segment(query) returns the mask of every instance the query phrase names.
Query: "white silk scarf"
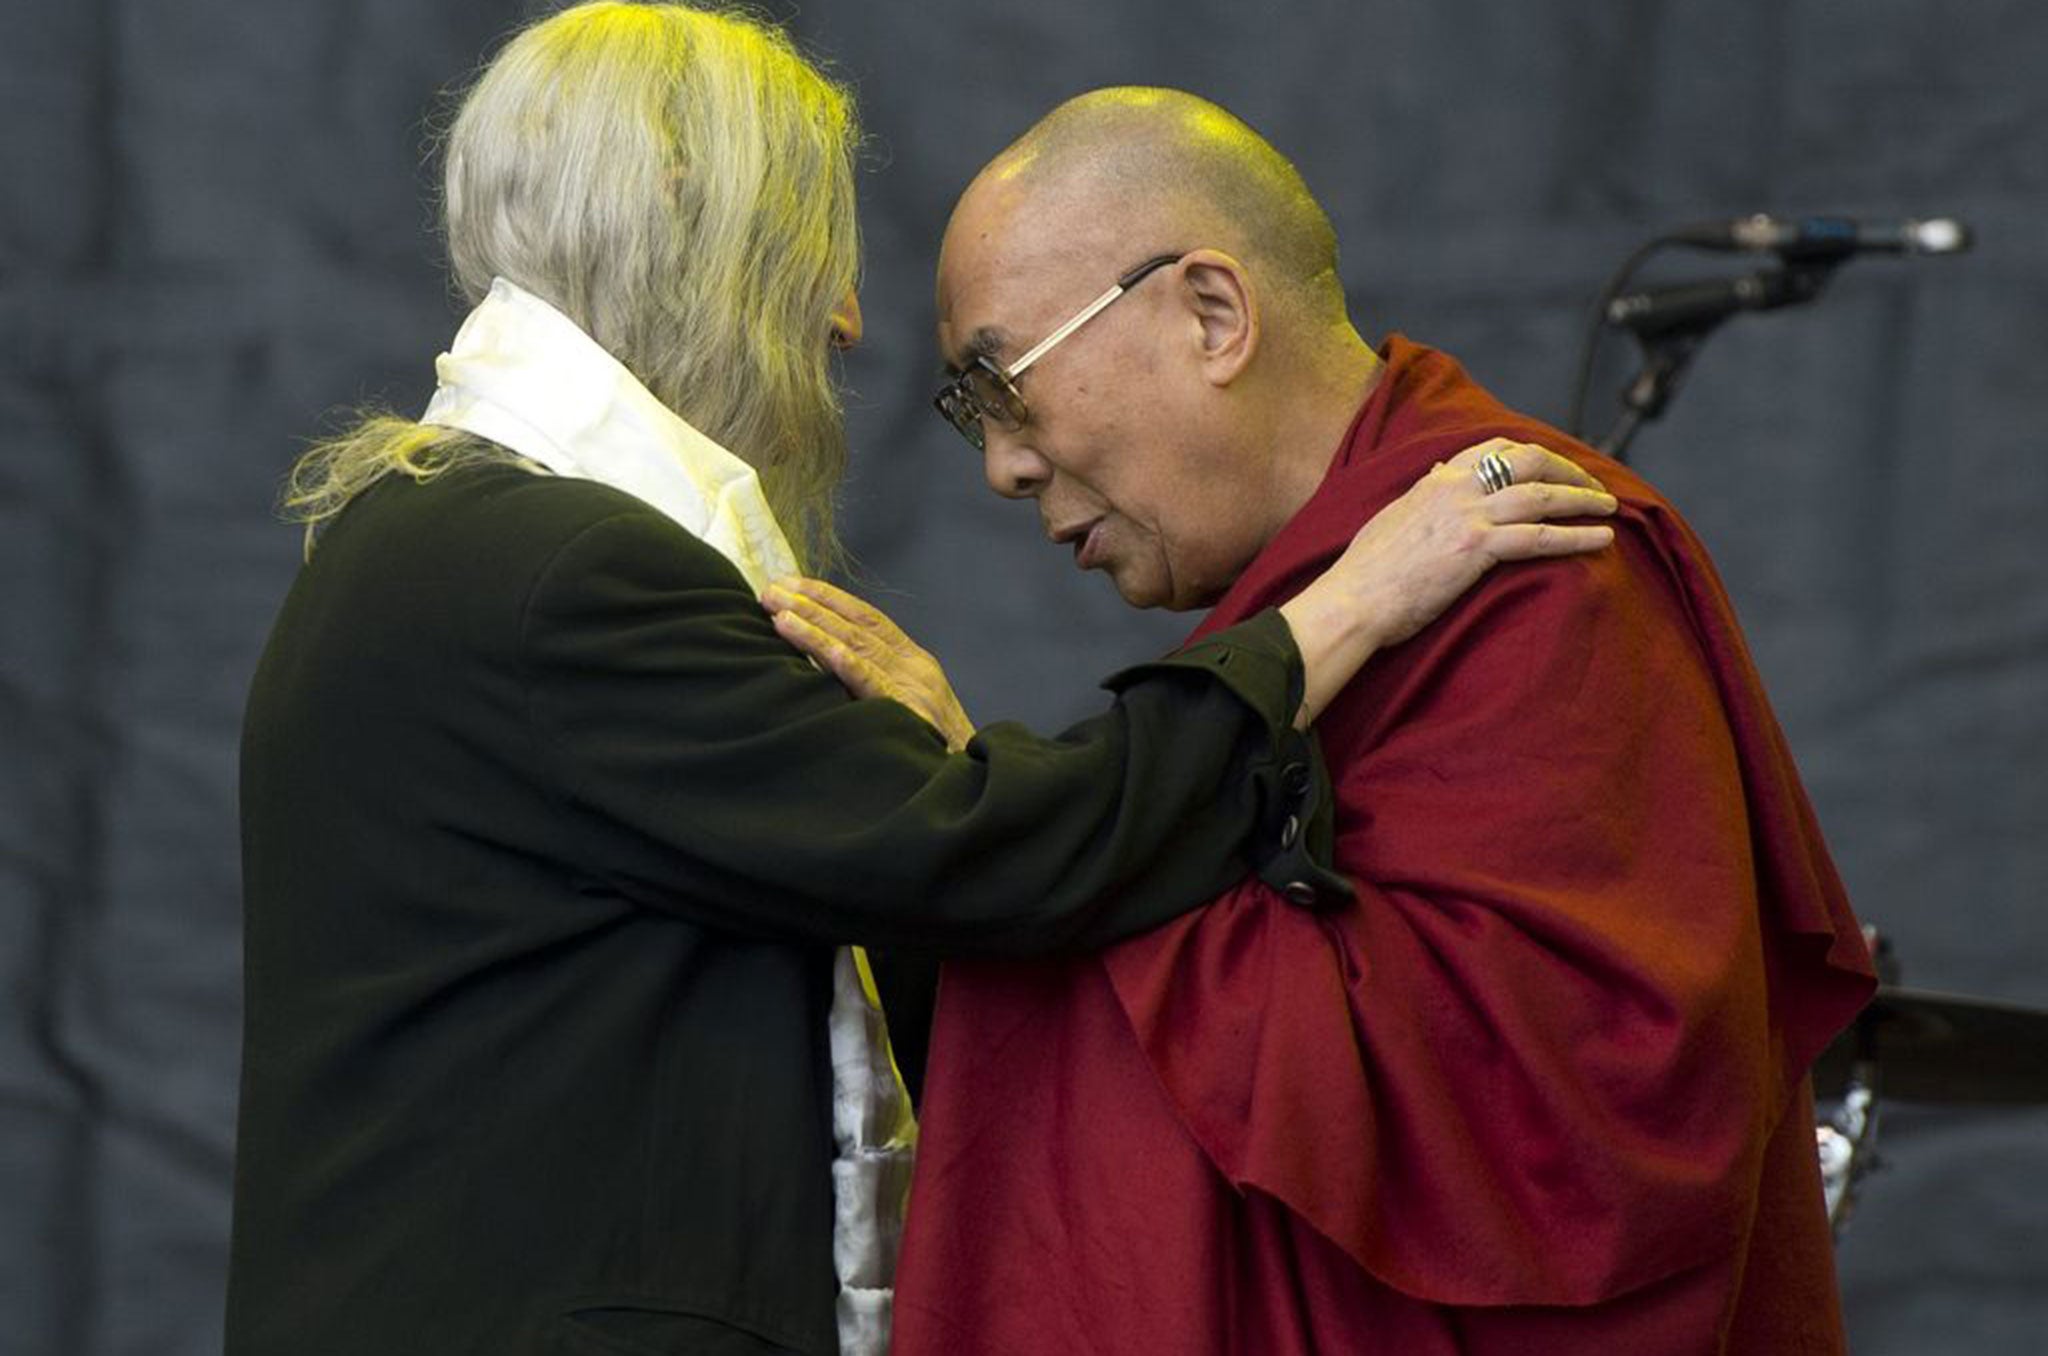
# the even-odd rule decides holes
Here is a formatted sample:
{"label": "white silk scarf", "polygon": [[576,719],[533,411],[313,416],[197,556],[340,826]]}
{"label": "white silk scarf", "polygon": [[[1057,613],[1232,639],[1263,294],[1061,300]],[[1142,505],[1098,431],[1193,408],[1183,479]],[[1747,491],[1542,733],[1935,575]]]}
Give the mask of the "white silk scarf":
{"label": "white silk scarf", "polygon": [[[450,349],[436,360],[438,387],[421,422],[462,429],[502,445],[551,474],[602,482],[644,501],[729,559],[757,594],[772,581],[797,574],[794,555],[763,494],[753,468],[679,417],[566,315],[501,277],[461,326]],[[841,1356],[887,1356],[894,1274],[914,1150],[915,1124],[888,1046],[886,1028],[864,960],[856,948],[841,948],[835,959],[835,988],[829,1023],[836,1158],[832,1168],[835,1199],[834,1259],[840,1286],[837,1314]]]}

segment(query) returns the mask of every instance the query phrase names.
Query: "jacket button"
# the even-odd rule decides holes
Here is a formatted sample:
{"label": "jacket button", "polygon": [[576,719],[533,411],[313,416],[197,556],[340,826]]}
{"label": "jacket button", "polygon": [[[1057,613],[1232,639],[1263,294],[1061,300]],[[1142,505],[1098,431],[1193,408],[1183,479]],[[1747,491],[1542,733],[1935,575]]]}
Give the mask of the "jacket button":
{"label": "jacket button", "polygon": [[1306,908],[1315,904],[1318,898],[1317,892],[1313,886],[1304,881],[1297,880],[1289,883],[1283,887],[1282,894],[1291,903],[1297,906]]}
{"label": "jacket button", "polygon": [[1305,794],[1310,784],[1310,777],[1308,765],[1299,761],[1286,764],[1282,770],[1280,779],[1283,790],[1290,796],[1299,797]]}

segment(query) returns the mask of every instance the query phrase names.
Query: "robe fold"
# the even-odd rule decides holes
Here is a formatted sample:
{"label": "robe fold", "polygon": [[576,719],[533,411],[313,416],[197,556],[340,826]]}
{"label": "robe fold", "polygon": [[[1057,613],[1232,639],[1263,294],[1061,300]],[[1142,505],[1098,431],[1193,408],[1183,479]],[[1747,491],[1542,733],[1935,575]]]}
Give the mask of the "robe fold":
{"label": "robe fold", "polygon": [[1629,470],[1498,404],[1445,356],[1393,337],[1384,370],[1319,488],[1223,596],[1197,636],[1288,598],[1336,558],[1360,526],[1436,463],[1489,436],[1538,442],[1581,460],[1622,502],[1612,551],[1499,567],[1418,637],[1374,657],[1317,722],[1334,783],[1336,864],[1356,885],[1350,904],[1307,912],[1253,879],[1179,921],[1092,958],[948,965],[934,1027],[919,1161],[897,1295],[897,1355],[1055,1353],[1515,1353],[1840,1352],[1843,1343],[1804,1072],[1872,991],[1870,959],[1725,596],[1702,546],[1669,505]]}

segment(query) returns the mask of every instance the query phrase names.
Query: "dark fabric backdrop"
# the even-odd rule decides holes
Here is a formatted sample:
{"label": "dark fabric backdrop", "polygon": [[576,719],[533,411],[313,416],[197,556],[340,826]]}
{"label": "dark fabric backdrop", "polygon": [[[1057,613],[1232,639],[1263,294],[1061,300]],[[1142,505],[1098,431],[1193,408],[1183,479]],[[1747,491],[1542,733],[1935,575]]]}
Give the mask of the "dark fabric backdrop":
{"label": "dark fabric backdrop", "polygon": [[[1056,99],[1104,82],[1174,83],[1219,98],[1293,155],[1338,222],[1357,321],[1451,349],[1511,401],[1558,416],[1585,303],[1627,247],[1659,226],[1756,210],[1966,215],[1982,244],[1963,260],[1854,263],[1816,307],[1734,322],[1709,347],[1671,417],[1641,440],[1637,460],[1685,508],[1719,557],[1855,898],[1897,940],[1910,981],[2048,1007],[2048,575],[2041,558],[2048,406],[2048,9],[2030,0],[1726,0],[1722,3],[1404,0],[930,6],[777,1],[805,42],[857,85],[873,138],[864,190],[869,341],[847,364],[857,462],[844,499],[866,586],[948,661],[972,713],[1052,724],[1091,708],[1095,676],[1174,641],[1192,618],[1134,615],[1040,540],[1031,509],[988,496],[966,451],[928,414],[930,274],[943,217],[971,171]],[[269,508],[283,468],[331,410],[375,398],[418,409],[454,320],[422,198],[436,96],[534,7],[514,0],[335,0],[278,4],[6,1],[0,54],[0,622],[0,1350],[34,1356],[217,1350],[237,1073],[239,936],[234,757],[244,685],[299,548]],[[1867,1355],[2048,1349],[2048,1118],[2039,1112],[1895,1108],[1888,1159],[1839,1258],[1857,1350]]]}

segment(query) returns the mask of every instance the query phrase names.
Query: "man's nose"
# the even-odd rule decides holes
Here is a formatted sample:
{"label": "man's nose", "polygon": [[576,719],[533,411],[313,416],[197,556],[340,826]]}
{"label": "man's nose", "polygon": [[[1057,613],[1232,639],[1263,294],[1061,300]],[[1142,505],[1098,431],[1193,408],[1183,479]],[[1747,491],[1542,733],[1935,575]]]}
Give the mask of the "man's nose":
{"label": "man's nose", "polygon": [[1008,499],[1033,497],[1041,492],[1051,477],[1052,466],[1023,435],[1023,430],[1007,431],[994,426],[993,421],[985,420],[983,457],[985,477],[992,491]]}

